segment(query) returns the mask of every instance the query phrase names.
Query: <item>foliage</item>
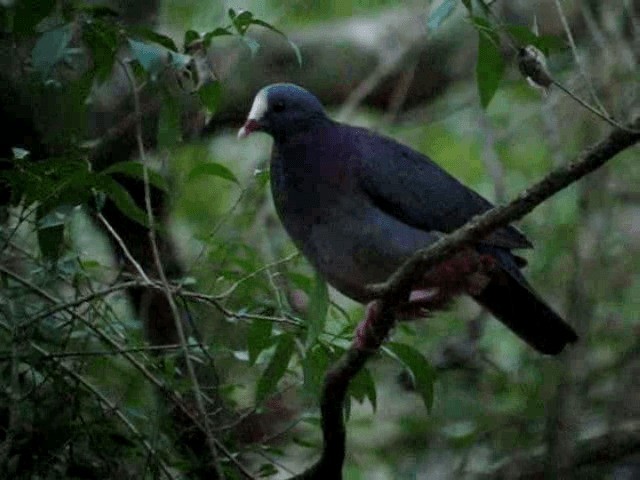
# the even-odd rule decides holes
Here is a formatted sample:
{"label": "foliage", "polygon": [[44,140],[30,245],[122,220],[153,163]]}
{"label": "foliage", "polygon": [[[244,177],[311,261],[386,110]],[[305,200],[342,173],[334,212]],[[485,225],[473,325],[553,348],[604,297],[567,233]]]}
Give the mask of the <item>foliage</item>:
{"label": "foliage", "polygon": [[[278,474],[278,458],[288,456],[291,446],[270,441],[281,433],[304,451],[318,452],[318,400],[325,372],[347,349],[362,308],[336,300],[275,226],[269,207],[264,153],[255,155],[255,164],[238,166],[235,159],[251,155],[223,137],[210,144],[184,141],[183,116],[195,110],[216,114],[226,93],[224,83],[197,67],[203,51],[216,42],[233,38],[257,55],[260,47],[247,32],[259,27],[287,39],[281,31],[248,11],[228,10],[219,26],[203,32],[191,29],[181,34],[182,44],[158,31],[123,24],[112,9],[59,2],[23,0],[1,10],[1,29],[8,39],[23,46],[24,88],[36,101],[36,115],[60,118],[41,133],[48,144],[45,155],[18,142],[2,162],[0,181],[10,196],[8,217],[2,228],[0,314],[1,426],[0,472],[10,478],[193,478],[209,461],[182,447],[191,432],[177,431],[170,421],[198,410],[191,401],[194,389],[210,409],[221,466],[230,478],[241,478],[238,464],[248,465],[261,478]],[[424,460],[425,437],[435,451],[459,453],[462,472],[469,457],[488,469],[492,461],[539,444],[559,372],[549,361],[526,354],[515,339],[494,323],[487,323],[472,361],[457,369],[443,344],[467,338],[468,306],[415,325],[401,325],[377,362],[373,362],[351,383],[346,413],[363,460],[393,457],[391,479],[420,473],[420,465],[401,466],[401,455]],[[425,21],[432,35],[441,35],[458,8],[478,35],[476,81],[432,107],[447,118],[426,127],[396,126],[392,132],[442,161],[445,166],[490,196],[492,189],[481,161],[486,135],[461,129],[477,111],[465,107],[451,115],[451,104],[463,98],[478,98],[501,133],[493,147],[506,165],[505,181],[513,193],[549,167],[543,119],[530,119],[538,99],[510,78],[505,48],[531,44],[552,55],[563,46],[557,37],[538,35],[525,26],[500,23],[492,16],[489,2],[443,0]],[[623,248],[625,238],[586,232],[579,223],[605,221],[615,231],[625,217],[626,208],[596,194],[585,212],[585,195],[573,190],[535,212],[523,226],[540,245],[530,267],[535,281],[559,304],[573,272],[572,257],[580,234],[602,247],[587,268],[595,283],[589,287],[594,311],[614,327],[596,326],[591,383],[607,390],[618,351],[633,352],[637,344],[620,325],[633,325],[640,285],[624,265],[629,261]],[[189,330],[184,344],[153,346],[131,300],[142,287],[160,295],[167,291],[151,261],[137,265],[149,278],[145,279],[118,248],[118,237],[95,226],[111,204],[136,227],[152,228],[163,240],[171,231],[179,240],[185,266],[169,277],[169,289]],[[130,105],[140,108],[146,96],[158,98],[161,106],[156,123],[132,122],[142,148],[131,158],[112,158],[104,164],[97,153],[111,138],[95,138],[88,127],[91,110],[119,70],[124,73],[126,89],[138,93]],[[171,223],[145,202],[152,192],[170,197]],[[596,388],[588,390],[595,399],[594,417],[604,417],[607,409]],[[301,7],[298,1],[292,8],[321,12],[343,2]],[[197,388],[187,373],[189,360],[195,366],[200,384]],[[623,167],[630,180],[640,175],[631,161]],[[583,132],[570,130],[571,154]],[[126,182],[146,187],[142,201]],[[194,421],[190,429],[204,432],[203,422]],[[298,48],[291,43],[299,63],[305,65]],[[368,470],[351,463],[348,470]]]}

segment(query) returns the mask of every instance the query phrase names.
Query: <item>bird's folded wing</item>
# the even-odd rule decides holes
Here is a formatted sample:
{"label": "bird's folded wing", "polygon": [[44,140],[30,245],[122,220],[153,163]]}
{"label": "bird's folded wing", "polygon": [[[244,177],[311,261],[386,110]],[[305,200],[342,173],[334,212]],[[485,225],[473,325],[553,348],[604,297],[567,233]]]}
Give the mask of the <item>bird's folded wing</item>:
{"label": "bird's folded wing", "polygon": [[[481,214],[492,208],[492,204],[481,196],[461,183],[427,157],[388,138],[377,135],[362,129],[354,128],[352,133],[357,139],[353,144],[358,151],[354,153],[359,157],[358,182],[362,189],[379,209],[413,227],[428,231],[451,232],[463,225],[474,216]],[[532,245],[522,232],[511,226],[495,230],[481,241],[485,244],[505,248],[530,248]]]}

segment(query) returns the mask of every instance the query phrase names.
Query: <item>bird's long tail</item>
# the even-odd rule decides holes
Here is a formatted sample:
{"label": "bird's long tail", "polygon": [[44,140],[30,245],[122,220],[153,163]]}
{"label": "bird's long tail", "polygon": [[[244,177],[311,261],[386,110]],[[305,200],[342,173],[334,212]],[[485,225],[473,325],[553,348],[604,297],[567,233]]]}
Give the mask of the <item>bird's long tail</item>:
{"label": "bird's long tail", "polygon": [[534,292],[532,288],[520,274],[518,279],[514,274],[500,267],[494,274],[490,282],[479,295],[472,297],[479,303],[526,342],[541,353],[553,355],[560,353],[567,343],[575,342],[578,338],[576,332]]}

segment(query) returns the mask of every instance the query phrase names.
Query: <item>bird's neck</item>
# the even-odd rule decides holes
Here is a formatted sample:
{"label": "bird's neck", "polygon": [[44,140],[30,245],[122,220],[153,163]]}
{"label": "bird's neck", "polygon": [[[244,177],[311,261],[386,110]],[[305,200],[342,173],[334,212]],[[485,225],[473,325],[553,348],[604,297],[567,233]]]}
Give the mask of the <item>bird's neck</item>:
{"label": "bird's neck", "polygon": [[286,129],[275,131],[271,133],[275,143],[280,149],[305,141],[304,139],[320,132],[335,122],[325,116],[315,116],[288,125]]}

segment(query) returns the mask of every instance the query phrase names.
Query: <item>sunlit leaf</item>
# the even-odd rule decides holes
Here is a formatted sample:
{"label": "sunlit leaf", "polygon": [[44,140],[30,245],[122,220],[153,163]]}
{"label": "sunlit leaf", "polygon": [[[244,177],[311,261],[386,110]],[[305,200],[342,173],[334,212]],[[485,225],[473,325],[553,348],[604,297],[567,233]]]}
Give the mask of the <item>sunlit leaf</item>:
{"label": "sunlit leaf", "polygon": [[521,46],[533,45],[547,55],[553,51],[560,51],[566,48],[566,43],[561,37],[554,35],[537,35],[527,27],[518,25],[510,25],[505,27],[506,31],[511,35],[519,42]]}
{"label": "sunlit leaf", "polygon": [[500,46],[498,34],[490,28],[490,25],[483,25],[476,23],[479,31],[478,54],[476,69],[478,89],[482,107],[486,108],[495,94],[504,73],[505,67],[505,63],[499,47]]}
{"label": "sunlit leaf", "polygon": [[160,46],[146,43],[131,39],[128,39],[129,46],[134,57],[145,71],[153,77],[157,76],[165,68],[168,57],[168,51],[164,48]]}
{"label": "sunlit leaf", "polygon": [[74,205],[62,204],[48,212],[43,212],[43,215],[38,217],[37,226],[38,229],[44,229],[64,225],[68,222],[72,214],[78,211],[78,206]]}
{"label": "sunlit leaf", "polygon": [[217,81],[211,81],[201,86],[198,90],[198,94],[202,102],[206,107],[211,114],[216,113],[220,100],[222,91],[222,87],[221,82]]}
{"label": "sunlit leaf", "polygon": [[116,207],[129,218],[144,226],[148,226],[148,222],[147,213],[139,207],[125,188],[115,180],[108,175],[99,175],[97,181],[98,187],[106,194],[108,198],[112,200]]}
{"label": "sunlit leaf", "polygon": [[192,62],[193,58],[192,56],[184,54],[168,51],[169,55],[168,56],[169,60],[169,64],[176,69],[180,70],[184,70]]}
{"label": "sunlit leaf", "polygon": [[178,49],[174,41],[169,37],[165,35],[161,34],[156,31],[143,27],[134,27],[130,31],[133,35],[147,40],[162,46],[165,48],[174,52],[178,52]]}
{"label": "sunlit leaf", "polygon": [[354,377],[349,386],[349,394],[361,404],[366,398],[370,403],[374,411],[377,409],[377,395],[374,381],[370,371],[365,367]]}
{"label": "sunlit leaf", "polygon": [[239,182],[235,175],[225,166],[221,164],[213,162],[214,163],[202,163],[193,168],[189,173],[187,179],[189,181],[202,176],[213,176],[225,179],[235,183],[239,185]]}
{"label": "sunlit leaf", "polygon": [[272,393],[276,390],[278,383],[285,373],[294,350],[295,344],[294,337],[289,334],[283,334],[278,337],[278,342],[275,351],[264,372],[257,382],[256,391],[256,403],[261,403]]}
{"label": "sunlit leaf", "polygon": [[258,472],[259,477],[264,478],[273,476],[279,473],[278,469],[271,463],[263,463],[258,470],[257,474]]}
{"label": "sunlit leaf", "polygon": [[388,354],[402,363],[407,368],[413,379],[416,391],[421,397],[428,412],[431,410],[433,404],[434,384],[436,377],[435,370],[422,353],[410,345],[394,342],[390,342],[382,349]]}
{"label": "sunlit leaf", "polygon": [[318,344],[307,350],[304,358],[302,364],[304,379],[304,388],[309,397],[313,399],[318,399],[320,394],[327,368],[328,368],[332,359],[327,348],[323,344]]}
{"label": "sunlit leaf", "polygon": [[278,34],[288,41],[288,43],[294,52],[298,65],[302,67],[302,55],[298,46],[286,36],[286,34],[269,23],[259,19],[254,18],[251,23],[255,25],[258,25],[268,29]]}
{"label": "sunlit leaf", "polygon": [[[124,161],[122,162],[118,162],[111,165],[100,173],[103,174],[111,175],[115,174],[122,174],[142,180],[144,179],[144,167],[140,162],[134,161]],[[169,191],[169,187],[164,177],[151,169],[147,169],[147,173],[150,185],[152,185],[157,188],[164,191]]]}
{"label": "sunlit leaf", "polygon": [[430,32],[433,32],[438,29],[443,22],[454,12],[456,7],[458,3],[458,0],[444,0],[436,9],[432,11],[427,21],[427,26]]}
{"label": "sunlit leaf", "polygon": [[253,320],[247,334],[248,362],[253,365],[261,352],[271,346],[273,342],[271,335],[272,329],[272,322],[265,320]]}
{"label": "sunlit leaf", "polygon": [[169,95],[165,95],[159,113],[157,138],[158,142],[158,149],[169,148],[180,142],[182,136],[181,123],[181,110],[176,100]]}
{"label": "sunlit leaf", "polygon": [[229,27],[225,28],[219,27],[207,33],[203,36],[203,42],[205,47],[209,47],[213,38],[219,36],[231,36],[234,34],[230,31]]}
{"label": "sunlit leaf", "polygon": [[83,25],[83,39],[91,52],[95,74],[99,81],[104,81],[112,71],[117,52],[120,45],[119,35],[114,25],[104,21],[98,20]]}
{"label": "sunlit leaf", "polygon": [[192,43],[200,39],[200,35],[197,31],[191,30],[187,30],[185,33],[183,43],[186,49],[186,47],[187,47]]}
{"label": "sunlit leaf", "polygon": [[32,61],[33,67],[45,77],[49,76],[53,67],[59,62],[64,59],[66,52],[73,35],[73,28],[71,24],[67,24],[57,28],[46,32],[42,34],[36,43],[32,51]]}
{"label": "sunlit leaf", "polygon": [[307,348],[316,341],[319,335],[323,332],[326,321],[327,314],[329,306],[329,299],[328,290],[326,282],[321,276],[316,273],[310,298],[307,318],[308,326],[306,342]]}

